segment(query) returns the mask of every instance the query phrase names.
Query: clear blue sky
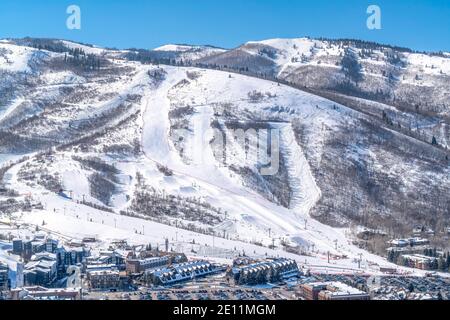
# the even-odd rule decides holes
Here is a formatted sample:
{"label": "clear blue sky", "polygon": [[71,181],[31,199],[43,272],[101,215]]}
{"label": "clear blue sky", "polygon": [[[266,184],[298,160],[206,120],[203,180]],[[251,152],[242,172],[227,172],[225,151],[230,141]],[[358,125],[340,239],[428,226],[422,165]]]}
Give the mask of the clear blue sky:
{"label": "clear blue sky", "polygon": [[[235,47],[249,40],[259,40],[277,37],[305,37],[356,38],[398,45],[428,51],[450,50],[450,0],[251,0],[53,0],[0,0],[0,38],[27,36],[61,38],[112,47],[125,48],[135,47],[150,48],[169,43],[209,44],[228,48]],[[66,25],[66,7],[72,4],[80,6],[82,13],[82,30],[67,30]],[[369,4],[379,5],[382,10],[382,30],[371,31],[366,28],[367,15],[366,10]]]}

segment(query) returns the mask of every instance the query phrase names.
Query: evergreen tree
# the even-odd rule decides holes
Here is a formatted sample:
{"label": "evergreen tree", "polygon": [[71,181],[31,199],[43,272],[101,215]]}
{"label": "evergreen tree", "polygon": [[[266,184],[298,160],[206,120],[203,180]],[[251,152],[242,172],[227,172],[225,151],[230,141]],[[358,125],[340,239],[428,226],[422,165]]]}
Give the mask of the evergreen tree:
{"label": "evergreen tree", "polygon": [[432,141],[432,145],[438,145],[438,144],[437,140],[435,136],[433,136]]}
{"label": "evergreen tree", "polygon": [[359,82],[363,80],[362,72],[362,68],[358,60],[358,56],[357,55],[354,51],[350,49],[346,49],[345,52],[344,56],[341,63],[342,67],[342,69],[347,78],[348,78],[353,81],[357,84]]}
{"label": "evergreen tree", "polygon": [[447,253],[446,264],[446,271],[447,269],[447,272],[450,267],[450,253]]}
{"label": "evergreen tree", "polygon": [[444,258],[442,257],[440,257],[438,261],[438,270],[445,272],[448,268],[446,266],[446,262]]}

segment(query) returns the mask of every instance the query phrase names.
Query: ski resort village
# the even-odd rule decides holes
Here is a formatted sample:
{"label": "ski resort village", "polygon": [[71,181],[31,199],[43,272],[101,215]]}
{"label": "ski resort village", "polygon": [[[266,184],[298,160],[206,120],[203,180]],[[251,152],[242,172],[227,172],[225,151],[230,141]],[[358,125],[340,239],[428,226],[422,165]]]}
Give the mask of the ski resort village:
{"label": "ski resort village", "polygon": [[205,46],[169,45],[154,49],[110,49],[62,40],[26,38],[0,40],[0,300],[450,300],[450,144],[450,55],[444,52],[426,53],[354,40],[301,39],[277,39],[247,43],[233,50]]}

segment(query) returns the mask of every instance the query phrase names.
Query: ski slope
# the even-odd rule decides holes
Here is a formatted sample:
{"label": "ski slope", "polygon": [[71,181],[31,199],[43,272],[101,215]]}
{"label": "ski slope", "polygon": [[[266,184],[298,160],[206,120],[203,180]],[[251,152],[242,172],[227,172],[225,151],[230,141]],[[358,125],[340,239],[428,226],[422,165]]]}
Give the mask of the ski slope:
{"label": "ski slope", "polygon": [[3,70],[11,72],[26,72],[30,70],[29,66],[29,62],[35,50],[30,48],[17,46],[4,42],[0,42],[0,70]]}
{"label": "ski slope", "polygon": [[25,100],[22,98],[17,98],[16,100],[12,102],[9,106],[4,106],[2,109],[0,106],[0,123],[15,111]]}
{"label": "ski slope", "polygon": [[[143,147],[147,158],[169,167],[175,174],[175,179],[183,177],[198,186],[197,194],[208,199],[213,203],[227,210],[239,223],[232,226],[239,236],[248,239],[262,239],[263,243],[271,243],[273,237],[290,241],[299,245],[310,247],[314,246],[320,252],[331,252],[335,254],[347,254],[355,257],[362,251],[350,245],[344,234],[344,230],[338,230],[321,224],[309,217],[309,211],[320,198],[320,193],[305,157],[300,147],[295,141],[292,130],[289,126],[280,127],[282,140],[282,149],[287,155],[290,174],[295,192],[293,205],[291,209],[281,207],[265,199],[260,195],[242,186],[230,173],[226,168],[220,167],[214,158],[209,144],[204,144],[212,114],[210,109],[215,99],[230,101],[250,107],[246,99],[246,94],[254,88],[277,90],[281,101],[290,105],[299,112],[311,113],[311,118],[316,111],[310,104],[318,102],[318,98],[267,82],[242,76],[230,79],[226,73],[211,71],[203,71],[200,79],[187,88],[183,88],[175,94],[173,86],[183,80],[187,69],[173,68],[166,68],[167,74],[166,81],[151,94],[145,104],[143,139]],[[170,95],[175,95],[178,103],[182,100],[190,101],[193,96],[198,106],[196,114],[192,117],[195,145],[202,141],[201,155],[196,157],[203,163],[185,164],[168,138],[169,128],[168,112],[170,108]],[[324,107],[328,107],[329,101],[320,101]],[[270,229],[271,236],[267,235]],[[304,100],[298,101],[303,96]]]}
{"label": "ski slope", "polygon": [[297,212],[302,216],[307,216],[310,211],[321,197],[321,192],[311,172],[311,169],[301,148],[297,142],[292,128],[288,125],[284,125],[279,128],[281,133],[281,149],[284,153],[286,158],[291,188],[293,189],[293,198],[291,201],[290,207],[293,211]]}

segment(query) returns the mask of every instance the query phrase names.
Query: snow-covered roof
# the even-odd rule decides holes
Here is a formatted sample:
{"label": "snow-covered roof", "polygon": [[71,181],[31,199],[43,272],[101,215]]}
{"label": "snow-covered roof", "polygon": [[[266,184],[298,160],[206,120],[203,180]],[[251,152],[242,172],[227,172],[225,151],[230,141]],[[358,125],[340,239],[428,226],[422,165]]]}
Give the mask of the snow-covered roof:
{"label": "snow-covered roof", "polygon": [[341,282],[335,281],[333,282],[320,282],[308,283],[307,285],[312,287],[325,288],[327,289],[323,290],[323,291],[330,295],[334,296],[349,295],[357,295],[366,294],[366,293],[358,289]]}

